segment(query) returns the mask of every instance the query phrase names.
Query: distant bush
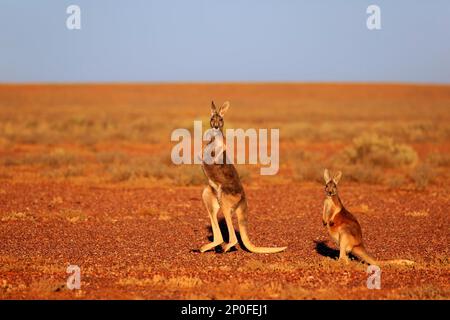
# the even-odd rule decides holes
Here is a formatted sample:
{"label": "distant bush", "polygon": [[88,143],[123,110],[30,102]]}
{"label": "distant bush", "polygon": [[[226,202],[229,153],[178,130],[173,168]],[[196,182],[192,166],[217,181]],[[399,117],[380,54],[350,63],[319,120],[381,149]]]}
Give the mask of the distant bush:
{"label": "distant bush", "polygon": [[106,165],[114,163],[119,163],[124,162],[128,159],[127,155],[121,152],[108,151],[106,152],[99,152],[96,154],[96,158],[99,163]]}
{"label": "distant bush", "polygon": [[359,164],[384,168],[399,167],[414,164],[418,158],[417,154],[412,147],[404,144],[398,144],[394,142],[392,138],[386,137],[381,137],[375,134],[365,134],[353,140],[353,144],[345,149],[341,155],[341,159],[348,164]]}
{"label": "distant bush", "polygon": [[420,165],[411,173],[411,177],[415,183],[417,189],[420,190],[424,190],[428,185],[430,183],[435,179],[436,175],[435,171],[433,169],[429,164],[425,163]]}
{"label": "distant bush", "polygon": [[387,183],[390,189],[398,189],[405,185],[406,181],[406,180],[403,175],[392,175],[392,176],[388,178]]}
{"label": "distant bush", "polygon": [[235,165],[237,171],[241,180],[241,182],[246,183],[250,183],[252,180],[252,172],[248,169],[246,165]]}
{"label": "distant bush", "polygon": [[292,179],[295,181],[313,181],[317,182],[322,183],[323,179],[323,171],[326,166],[323,161],[319,161],[319,155],[315,153],[306,152],[302,150],[292,151],[289,155],[289,159],[288,161],[292,162]]}
{"label": "distant bush", "polygon": [[184,166],[174,167],[170,168],[169,176],[172,181],[177,185],[189,186],[190,185],[199,185],[206,184],[207,180],[200,165],[188,165]]}
{"label": "distant bush", "polygon": [[450,155],[446,154],[436,153],[432,153],[427,157],[426,162],[434,166],[441,167],[450,167]]}
{"label": "distant bush", "polygon": [[146,156],[142,157],[126,157],[120,153],[112,153],[108,154],[104,154],[97,157],[98,161],[104,163],[106,172],[110,175],[110,182],[120,182],[139,179],[163,179],[169,175],[170,170],[165,162],[163,157],[156,157],[158,156],[150,157]]}
{"label": "distant bush", "polygon": [[207,181],[200,165],[189,165],[177,166],[171,163],[170,159],[164,156],[145,156],[127,157],[120,153],[112,153],[98,154],[97,160],[104,165],[104,171],[107,175],[107,180],[111,182],[117,183],[138,180],[142,180],[163,181],[182,186],[199,185],[207,183]]}
{"label": "distant bush", "polygon": [[346,180],[353,181],[361,183],[379,183],[383,182],[383,175],[382,171],[378,168],[373,168],[365,166],[360,164],[355,164],[357,165],[346,166],[342,168],[342,173],[343,171]]}
{"label": "distant bush", "polygon": [[323,181],[323,174],[324,166],[317,163],[309,163],[303,162],[301,163],[297,163],[293,165],[293,173],[292,177],[294,181],[312,181],[322,183]]}
{"label": "distant bush", "polygon": [[80,157],[73,153],[65,150],[61,148],[57,148],[52,151],[48,154],[33,154],[27,156],[21,160],[21,164],[32,165],[39,165],[47,167],[56,168],[72,165],[77,165],[81,161]]}
{"label": "distant bush", "polygon": [[116,168],[111,168],[111,170],[109,171],[111,178],[110,177],[110,182],[122,182],[130,180],[134,175],[134,171],[132,168],[128,167],[122,167],[124,166]]}

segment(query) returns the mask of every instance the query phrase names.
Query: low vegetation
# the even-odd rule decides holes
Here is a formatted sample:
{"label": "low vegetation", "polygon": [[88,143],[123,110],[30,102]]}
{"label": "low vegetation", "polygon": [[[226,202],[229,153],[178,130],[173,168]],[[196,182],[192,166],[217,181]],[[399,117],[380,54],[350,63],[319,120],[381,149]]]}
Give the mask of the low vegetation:
{"label": "low vegetation", "polygon": [[[171,147],[170,134],[175,127],[192,130],[193,120],[203,120],[206,127],[209,113],[208,105],[211,95],[221,99],[223,87],[217,86],[162,85],[158,86],[60,86],[0,87],[0,146],[3,152],[0,162],[0,179],[44,179],[77,181],[96,184],[166,184],[176,186],[201,185],[206,181],[199,165],[175,166],[169,159]],[[450,155],[445,147],[450,139],[450,117],[448,109],[448,88],[421,87],[411,91],[409,87],[397,86],[387,88],[328,85],[290,85],[270,86],[270,90],[265,90],[265,85],[241,86],[234,88],[231,108],[226,120],[225,127],[260,128],[280,128],[280,170],[277,177],[260,177],[257,171],[249,166],[239,166],[238,170],[244,183],[321,182],[323,167],[342,170],[347,181],[382,184],[394,190],[409,185],[421,191],[445,178],[450,164]],[[429,150],[430,143],[436,146]]]}
{"label": "low vegetation", "polygon": [[377,167],[382,168],[395,168],[407,166],[415,164],[418,158],[417,154],[412,147],[405,144],[401,144],[395,143],[393,139],[389,137],[383,137],[376,134],[365,134],[354,139],[352,144],[344,149],[342,152],[343,161],[347,164],[363,165],[367,168]]}

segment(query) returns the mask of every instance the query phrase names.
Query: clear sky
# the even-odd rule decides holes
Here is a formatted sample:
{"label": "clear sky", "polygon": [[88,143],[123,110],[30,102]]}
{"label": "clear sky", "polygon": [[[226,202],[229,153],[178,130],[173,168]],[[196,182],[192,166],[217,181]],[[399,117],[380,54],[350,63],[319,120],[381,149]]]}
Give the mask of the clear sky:
{"label": "clear sky", "polygon": [[[336,81],[450,83],[450,0],[248,0],[58,0],[0,0],[0,82],[107,82],[264,81],[294,81],[309,82]],[[381,30],[371,31],[366,28],[366,9],[371,3],[381,7]],[[66,9],[71,3],[81,7],[81,30],[67,30],[66,25]]]}

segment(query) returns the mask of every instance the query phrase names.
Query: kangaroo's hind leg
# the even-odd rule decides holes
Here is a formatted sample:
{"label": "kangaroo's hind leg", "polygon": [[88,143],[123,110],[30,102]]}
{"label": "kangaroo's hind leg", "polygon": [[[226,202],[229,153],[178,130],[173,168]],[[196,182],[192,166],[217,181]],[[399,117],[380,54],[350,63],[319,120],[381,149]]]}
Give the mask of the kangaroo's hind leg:
{"label": "kangaroo's hind leg", "polygon": [[349,250],[350,242],[350,240],[348,236],[344,234],[339,236],[339,246],[340,248],[339,261],[344,263],[347,264],[349,263],[349,259],[348,254],[351,250]]}
{"label": "kangaroo's hind leg", "polygon": [[211,187],[207,186],[203,191],[202,197],[210,217],[213,234],[213,241],[210,243],[204,245],[200,248],[200,252],[204,252],[210,250],[223,243],[223,238],[220,229],[217,217],[220,208],[219,203]]}
{"label": "kangaroo's hind leg", "polygon": [[235,203],[234,199],[230,199],[224,198],[222,201],[222,209],[226,222],[228,230],[229,237],[229,241],[228,242],[224,248],[224,252],[227,252],[238,243],[238,242],[235,230],[233,224],[232,214],[233,214],[236,206],[234,205]]}

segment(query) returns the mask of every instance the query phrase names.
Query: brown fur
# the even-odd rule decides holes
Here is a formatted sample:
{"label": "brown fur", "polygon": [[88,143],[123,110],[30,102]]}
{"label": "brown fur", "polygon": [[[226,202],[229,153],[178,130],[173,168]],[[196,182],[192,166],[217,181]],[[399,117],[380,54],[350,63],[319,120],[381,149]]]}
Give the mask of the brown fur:
{"label": "brown fur", "polygon": [[339,247],[340,251],[339,260],[348,263],[348,254],[351,253],[367,263],[375,265],[388,264],[414,264],[409,260],[396,260],[378,261],[369,254],[364,247],[361,227],[355,216],[348,211],[343,205],[337,193],[337,185],[342,174],[339,172],[332,180],[326,168],[324,174],[326,199],[325,199],[322,219],[330,235]]}
{"label": "brown fur", "polygon": [[[217,214],[221,208],[228,228],[229,238],[229,243],[225,245],[224,252],[228,251],[238,243],[232,220],[232,214],[236,213],[238,220],[239,228],[242,241],[245,246],[249,251],[257,253],[274,253],[282,251],[287,247],[276,248],[266,247],[257,247],[252,244],[248,236],[247,227],[247,216],[248,212],[247,203],[244,190],[237,171],[233,164],[226,164],[226,152],[225,147],[222,154],[223,164],[214,163],[210,164],[203,162],[202,167],[205,174],[209,181],[209,185],[204,189],[202,197],[206,207],[210,216],[213,233],[213,241],[201,247],[199,252],[204,252],[210,250],[223,243],[223,239],[217,219]],[[224,122],[223,117],[229,106],[227,101],[218,111],[212,101],[211,110],[211,118],[210,123],[211,127],[222,131]],[[208,144],[214,142],[213,138]]]}

